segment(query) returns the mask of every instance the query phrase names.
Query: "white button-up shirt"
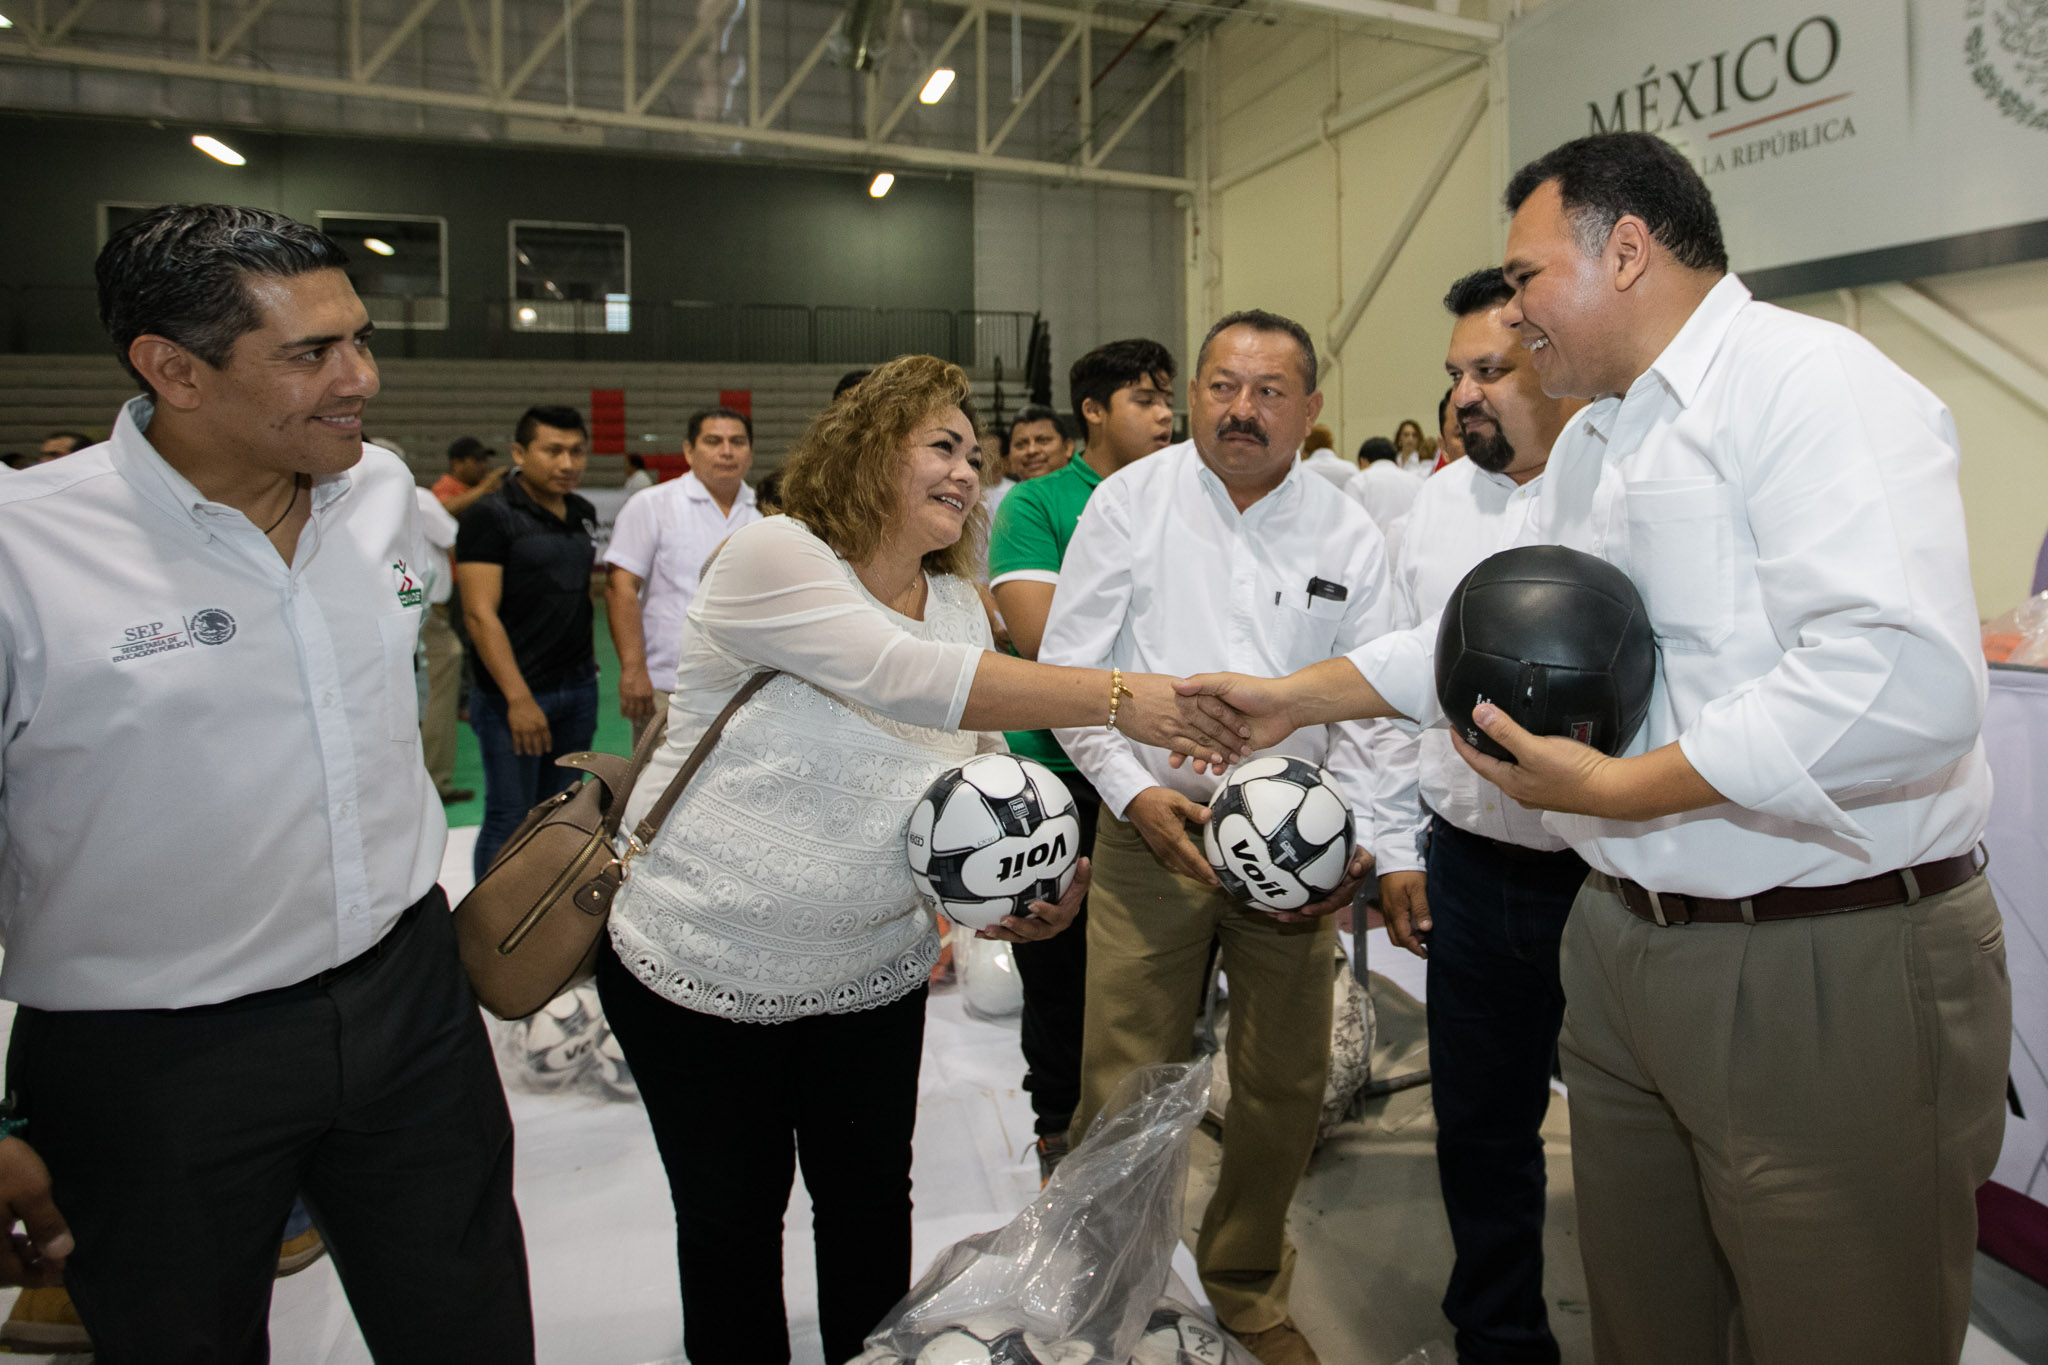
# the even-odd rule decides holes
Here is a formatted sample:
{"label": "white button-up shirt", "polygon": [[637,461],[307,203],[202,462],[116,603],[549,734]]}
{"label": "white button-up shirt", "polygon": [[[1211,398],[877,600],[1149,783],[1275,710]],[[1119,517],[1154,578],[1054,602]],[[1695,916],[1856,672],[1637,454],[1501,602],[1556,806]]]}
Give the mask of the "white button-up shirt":
{"label": "white button-up shirt", "polygon": [[[1568,424],[1546,469],[1539,538],[1599,552],[1630,574],[1646,602],[1661,654],[1649,715],[1628,754],[1673,743],[1729,803],[1640,824],[1547,814],[1544,821],[1598,868],[1657,890],[1735,899],[1777,886],[1825,886],[1970,851],[1983,831],[1992,787],[1979,736],[1987,689],[1957,478],[1960,450],[1952,417],[1935,396],[1852,331],[1757,302],[1733,275],[1717,284],[1653,365],[1621,396],[1592,404]],[[1352,660],[1391,703],[1419,719],[1433,719],[1433,623],[1353,652]]]}
{"label": "white button-up shirt", "polygon": [[693,472],[632,495],[617,515],[606,552],[606,563],[642,578],[642,627],[648,675],[655,691],[674,691],[683,624],[698,587],[705,560],[733,531],[760,519],[754,489],[742,483],[728,512],[721,512],[716,501]]}
{"label": "white button-up shirt", "polygon": [[1392,460],[1375,460],[1360,468],[1344,488],[1346,494],[1364,506],[1384,534],[1394,522],[1407,514],[1426,482],[1422,474],[1402,468]]}
{"label": "white button-up shirt", "polygon": [[[1456,755],[1447,727],[1435,726],[1418,734],[1410,722],[1391,722],[1374,738],[1376,857],[1378,873],[1422,869],[1419,841],[1425,822],[1423,804],[1457,827],[1491,839],[1547,851],[1567,848],[1564,840],[1544,828],[1542,815],[1511,800]],[[1466,457],[1426,480],[1407,515],[1405,538],[1391,572],[1398,624],[1404,628],[1438,616],[1457,584],[1485,558],[1528,539],[1540,501],[1542,474],[1520,486],[1506,475],[1487,472]],[[1405,478],[1389,461],[1373,464]]]}
{"label": "white button-up shirt", "polygon": [[[1183,675],[1220,669],[1278,676],[1348,650],[1391,628],[1393,616],[1381,537],[1361,508],[1294,461],[1281,485],[1240,514],[1220,479],[1202,462],[1192,442],[1183,441],[1105,478],[1085,507],[1063,562],[1039,657],[1043,663]],[[1218,779],[1169,767],[1165,750],[1135,745],[1120,734],[1098,726],[1054,731],[1075,763],[1119,818],[1139,791],[1162,784],[1206,804]],[[1365,746],[1369,725],[1356,722],[1304,729],[1273,749],[1326,765],[1342,784],[1357,816],[1360,843],[1370,840],[1371,798]],[[1311,594],[1313,579],[1333,586]]]}
{"label": "white button-up shirt", "polygon": [[436,881],[447,827],[420,752],[412,655],[426,596],[410,560],[418,538],[413,478],[395,455],[371,446],[354,469],[314,481],[310,514],[290,567],[242,512],[204,499],[142,436],[153,409],[141,398],[125,405],[110,441],[9,479],[0,494],[0,930],[6,946],[0,996],[47,1009],[184,1007],[291,984],[357,957]]}

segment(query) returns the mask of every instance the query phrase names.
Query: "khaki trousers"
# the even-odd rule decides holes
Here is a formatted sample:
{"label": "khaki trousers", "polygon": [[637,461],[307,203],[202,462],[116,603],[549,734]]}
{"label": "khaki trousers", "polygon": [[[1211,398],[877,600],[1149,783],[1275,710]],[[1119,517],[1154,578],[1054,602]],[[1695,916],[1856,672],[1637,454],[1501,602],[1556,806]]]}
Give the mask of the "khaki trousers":
{"label": "khaki trousers", "polygon": [[427,664],[428,696],[420,724],[424,759],[437,793],[445,797],[451,790],[455,762],[463,648],[451,624],[449,604],[432,604],[422,624],[422,638]]}
{"label": "khaki trousers", "polygon": [[647,719],[632,722],[631,737],[632,749],[637,753],[642,738],[649,726],[667,718],[672,692],[656,690],[653,694],[653,708]]}
{"label": "khaki trousers", "polygon": [[1316,1139],[1328,1066],[1332,1017],[1333,920],[1288,924],[1240,905],[1223,892],[1169,871],[1157,861],[1133,825],[1104,813],[1095,844],[1088,927],[1081,1094],[1071,1131],[1077,1141],[1123,1079],[1137,1066],[1188,1060],[1202,996],[1210,943],[1218,938],[1231,992],[1226,1047],[1231,1083],[1219,1184],[1202,1222],[1195,1252],[1203,1286],[1223,1323],[1243,1334],[1265,1330],[1286,1319],[1294,1255],[1285,1233],[1286,1214]]}
{"label": "khaki trousers", "polygon": [[1576,1198],[1596,1360],[1602,1365],[1954,1365],[1967,1330],[1976,1226],[1973,1196],[1999,1157],[2010,1038],[2010,1000],[2000,915],[1985,878],[1906,906],[1763,924],[1656,926],[1631,916],[1607,879],[1595,873],[1575,901],[1561,947],[1566,1011],[1560,1045],[1569,1097]]}

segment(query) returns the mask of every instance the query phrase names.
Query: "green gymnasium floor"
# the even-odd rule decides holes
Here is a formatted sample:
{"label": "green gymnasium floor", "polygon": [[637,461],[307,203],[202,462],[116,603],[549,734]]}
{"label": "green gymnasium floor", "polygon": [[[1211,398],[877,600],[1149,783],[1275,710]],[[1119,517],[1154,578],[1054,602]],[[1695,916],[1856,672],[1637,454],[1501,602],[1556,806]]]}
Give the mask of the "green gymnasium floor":
{"label": "green gymnasium floor", "polygon": [[[624,755],[631,753],[631,724],[619,714],[617,694],[619,663],[612,643],[604,604],[601,598],[595,603],[595,647],[600,670],[598,720],[593,749]],[[483,778],[479,750],[474,733],[466,723],[457,726],[457,749],[452,781],[455,788],[476,791],[475,799],[445,807],[450,826],[474,826],[480,824],[483,811]]]}

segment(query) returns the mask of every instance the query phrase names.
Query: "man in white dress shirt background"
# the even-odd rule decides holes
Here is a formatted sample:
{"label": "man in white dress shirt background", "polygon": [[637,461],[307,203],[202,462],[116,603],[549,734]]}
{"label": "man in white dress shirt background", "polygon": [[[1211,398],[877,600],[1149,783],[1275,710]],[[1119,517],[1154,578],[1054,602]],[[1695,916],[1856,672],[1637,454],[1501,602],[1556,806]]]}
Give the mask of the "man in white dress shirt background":
{"label": "man in white dress shirt background", "polygon": [[[1561,1358],[1547,1319],[1542,1249],[1547,1184],[1541,1134],[1564,1002],[1558,967],[1558,943],[1588,866],[1540,818],[1479,777],[1453,752],[1449,730],[1388,723],[1376,753],[1375,853],[1381,905],[1393,943],[1428,958],[1427,1014],[1439,1181],[1457,1259],[1442,1302],[1466,1365],[1554,1365]],[[1513,293],[1495,266],[1456,280],[1443,301],[1454,319],[1445,361],[1467,457],[1439,471],[1419,486],[1392,574],[1398,623],[1405,628],[1438,615],[1458,582],[1482,560],[1523,540],[1530,527],[1550,450],[1579,401],[1546,396],[1519,338],[1500,316]]]}
{"label": "man in white dress shirt background", "polygon": [[[1999,910],[1976,866],[1991,790],[1980,734],[1987,683],[1967,558],[1955,423],[1938,399],[1852,331],[1754,301],[1727,266],[1711,195],[1683,155],[1649,134],[1609,134],[1567,143],[1516,174],[1504,275],[1517,292],[1502,317],[1522,334],[1546,392],[1594,400],[1566,427],[1546,470],[1541,538],[1603,554],[1629,573],[1645,599],[1661,655],[1648,720],[1625,754],[1611,759],[1561,737],[1532,737],[1487,705],[1474,718],[1520,761],[1510,766],[1460,748],[1474,769],[1545,818],[1596,869],[1574,904],[1561,951],[1567,1009],[1560,1043],[1570,1100],[1576,1196],[1597,1360],[1672,1365],[1957,1361],[1968,1325],[1978,1188],[2001,1148],[2011,1009]],[[1259,717],[1254,736],[1361,713],[1435,720],[1429,622],[1278,683],[1197,679]]]}
{"label": "man in white dress shirt background", "polygon": [[[1195,1254],[1204,1287],[1223,1325],[1267,1365],[1299,1365],[1317,1358],[1288,1313],[1294,1252],[1285,1235],[1286,1212],[1315,1141],[1329,1057],[1335,931],[1328,914],[1348,902],[1369,864],[1370,812],[1363,726],[1340,724],[1298,732],[1279,749],[1327,765],[1344,786],[1359,819],[1361,846],[1337,895],[1297,916],[1272,916],[1228,897],[1194,841],[1216,782],[1103,728],[1054,732],[1102,800],[1091,892],[1081,1094],[1070,1133],[1079,1136],[1134,1067],[1188,1058],[1212,940],[1218,940],[1230,987],[1229,1065],[1232,1088],[1218,1188],[1204,1216]],[[1392,622],[1381,539],[1363,510],[1294,459],[1321,405],[1312,340],[1296,322],[1251,310],[1222,318],[1205,339],[1189,388],[1191,441],[1170,446],[1103,479],[1086,504],[1063,561],[1038,659],[1051,664],[1189,673],[1205,669],[1297,666],[1380,635]]]}
{"label": "man in white dress shirt background", "polygon": [[[7,1070],[27,1130],[0,1142],[5,1167],[20,1171],[39,1153],[75,1245],[62,1270],[101,1362],[195,1365],[266,1360],[269,1295],[285,1219],[302,1189],[377,1361],[531,1361],[532,1331],[505,1098],[436,880],[446,831],[421,755],[411,658],[426,595],[408,564],[418,542],[414,482],[398,458],[361,442],[361,412],[378,387],[368,319],[331,240],[276,213],[218,206],[167,206],[114,234],[97,262],[102,319],[144,396],[125,405],[109,442],[8,481],[0,496],[0,912],[7,944],[0,992],[19,1002]],[[64,1238],[30,1220],[40,1273],[62,1260]]]}
{"label": "man in white dress shirt background", "polygon": [[1364,507],[1384,535],[1395,522],[1407,514],[1424,483],[1424,475],[1400,467],[1398,450],[1388,438],[1375,436],[1366,439],[1359,448],[1354,476],[1342,487],[1345,494]]}
{"label": "man in white dress shirt background", "polygon": [[760,519],[753,490],[744,483],[753,459],[751,418],[733,409],[720,407],[694,413],[688,422],[686,449],[691,468],[680,477],[633,494],[618,513],[607,551],[606,605],[609,627],[620,662],[620,714],[633,723],[634,744],[653,720],[664,715],[675,680],[683,622],[706,560],[731,532]]}

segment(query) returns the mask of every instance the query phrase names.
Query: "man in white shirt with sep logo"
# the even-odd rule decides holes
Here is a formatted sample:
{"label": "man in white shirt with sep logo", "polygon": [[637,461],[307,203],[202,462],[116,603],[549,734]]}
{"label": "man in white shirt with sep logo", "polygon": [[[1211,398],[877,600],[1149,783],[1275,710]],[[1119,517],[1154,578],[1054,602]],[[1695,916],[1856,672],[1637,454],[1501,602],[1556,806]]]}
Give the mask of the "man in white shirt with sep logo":
{"label": "man in white shirt with sep logo", "polygon": [[707,558],[733,531],[760,519],[754,491],[744,483],[753,459],[751,419],[734,409],[721,407],[698,412],[690,418],[686,440],[691,469],[679,478],[633,494],[618,514],[607,551],[606,603],[609,626],[620,660],[620,713],[633,722],[636,746],[647,724],[664,715],[675,684],[682,626]]}
{"label": "man in white shirt with sep logo", "polygon": [[125,405],[109,442],[9,480],[0,498],[0,992],[19,1003],[7,1068],[27,1131],[0,1140],[0,1223],[22,1214],[41,1156],[69,1237],[31,1217],[28,1266],[20,1242],[0,1253],[0,1279],[46,1277],[76,1237],[63,1280],[104,1365],[236,1365],[268,1359],[268,1308],[281,1231],[300,1192],[326,1240],[373,1358],[531,1362],[532,1328],[506,1102],[439,886],[445,819],[421,757],[413,657],[427,594],[413,565],[419,542],[414,480],[396,456],[361,442],[361,412],[378,387],[369,320],[331,239],[267,210],[202,205],[159,208],[111,237],[97,263],[101,316],[142,396]]}

